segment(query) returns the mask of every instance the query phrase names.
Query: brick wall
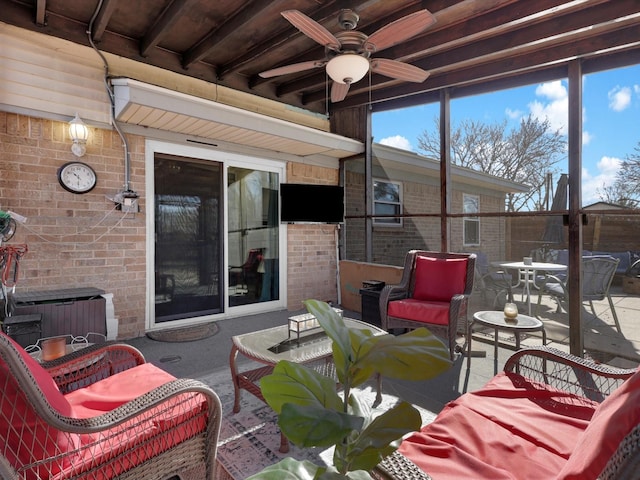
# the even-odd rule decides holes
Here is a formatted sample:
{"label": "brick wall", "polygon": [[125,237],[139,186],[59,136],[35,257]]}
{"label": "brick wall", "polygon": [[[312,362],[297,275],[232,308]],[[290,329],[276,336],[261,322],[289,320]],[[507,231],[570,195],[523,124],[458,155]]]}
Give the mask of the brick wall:
{"label": "brick wall", "polygon": [[78,159],[71,152],[67,123],[47,120],[0,111],[0,209],[14,211],[28,218],[26,225],[18,225],[16,234],[7,244],[26,244],[29,250],[20,264],[20,277],[17,287],[21,292],[92,286],[114,294],[115,315],[119,318],[119,338],[135,337],[143,334],[145,319],[145,214],[144,191],[144,141],[141,137],[128,136],[131,155],[131,188],[140,194],[141,214],[124,214],[114,209],[114,204],[105,198],[121,190],[124,183],[124,158],[122,142],[116,132],[91,127],[86,153],[80,160],[92,166],[98,175],[97,188],[86,194],[78,195],[65,191],[57,182],[57,170],[62,164]]}
{"label": "brick wall", "polygon": [[[435,214],[439,217],[404,217],[402,227],[373,226],[373,263],[402,266],[407,251],[414,249],[440,250],[440,195],[439,186],[403,180],[403,213],[409,215]],[[486,251],[492,260],[504,258],[505,223],[503,219],[485,217],[480,220],[481,235],[481,246],[468,247],[463,245],[463,235],[462,218],[452,218],[450,224],[450,237],[451,251]],[[345,260],[365,261],[365,219],[349,219],[346,226],[345,237]],[[364,174],[347,170],[345,182],[346,186],[347,216],[352,215],[365,215],[364,194]],[[502,199],[496,195],[480,194],[480,211],[499,211]],[[452,194],[452,211],[461,212],[464,187],[454,187]]]}
{"label": "brick wall", "polygon": [[[337,283],[336,232],[337,226],[320,224],[292,224],[287,226],[288,258],[287,270],[288,280],[288,290],[287,309],[292,310],[298,310],[303,308],[302,301],[313,298],[319,300],[337,302]],[[338,170],[316,166],[290,163],[287,167],[287,183],[303,183],[337,185],[339,178]]]}

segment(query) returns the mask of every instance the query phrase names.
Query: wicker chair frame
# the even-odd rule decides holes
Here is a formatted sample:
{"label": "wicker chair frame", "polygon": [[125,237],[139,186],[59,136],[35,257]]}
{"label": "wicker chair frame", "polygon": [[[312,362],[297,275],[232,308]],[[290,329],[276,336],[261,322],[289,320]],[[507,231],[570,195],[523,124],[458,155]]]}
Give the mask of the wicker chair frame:
{"label": "wicker chair frame", "polygon": [[[400,283],[396,285],[388,285],[383,288],[379,301],[379,305],[382,329],[388,331],[394,328],[400,328],[415,329],[421,327],[427,327],[433,334],[445,339],[449,348],[451,359],[454,359],[455,352],[464,350],[464,346],[458,347],[456,342],[457,334],[466,335],[468,322],[467,309],[469,298],[472,292],[474,283],[476,254],[439,252],[419,250],[411,250],[406,254],[402,277]],[[427,257],[441,259],[467,259],[466,282],[464,292],[452,297],[449,309],[449,317],[450,321],[448,325],[437,325],[390,316],[387,308],[390,301],[408,298],[412,298],[415,287],[415,279],[416,261],[417,257]]]}
{"label": "wicker chair frame", "polygon": [[[542,385],[546,385],[582,396],[589,399],[601,402],[627,379],[638,370],[632,369],[621,369],[595,363],[550,347],[531,347],[516,352],[507,360],[504,370],[508,372],[517,372],[521,375]],[[635,480],[640,469],[640,426],[636,426],[623,440],[599,476],[599,480]],[[430,476],[421,470],[411,461],[397,451],[384,459],[372,473],[373,477],[380,480],[431,480]]]}
{"label": "wicker chair frame", "polygon": [[[51,479],[60,480],[68,478],[90,480],[114,478],[109,472],[119,471],[118,479],[162,480],[174,477],[184,480],[215,480],[216,453],[221,417],[221,403],[215,392],[199,381],[187,379],[176,379],[106,413],[96,417],[79,419],[62,416],[48,402],[17,348],[7,337],[0,335],[0,362],[4,362],[10,373],[0,384],[18,392],[21,404],[26,404],[32,418],[35,413],[37,424],[49,434],[67,436],[87,434],[110,440],[134,434],[136,428],[141,429],[150,418],[159,419],[163,411],[175,411],[177,404],[183,413],[159,434],[143,439],[134,449],[144,450],[146,459],[129,450],[110,453],[102,456],[102,463],[91,464],[66,476],[65,470],[60,470],[63,460],[85,454],[85,448],[97,449],[96,445],[77,446],[72,452],[61,450],[49,458],[35,459],[29,464],[17,464],[7,459],[18,457],[18,446],[3,442],[0,446],[0,478],[8,480],[20,480],[34,476],[33,472],[48,472]],[[52,377],[63,394],[90,385],[116,373],[145,363],[142,353],[128,345],[108,342],[91,346],[42,365]],[[180,435],[181,441],[165,443],[162,439]],[[187,409],[195,403],[204,406],[194,413]],[[187,420],[193,422],[186,427]]]}

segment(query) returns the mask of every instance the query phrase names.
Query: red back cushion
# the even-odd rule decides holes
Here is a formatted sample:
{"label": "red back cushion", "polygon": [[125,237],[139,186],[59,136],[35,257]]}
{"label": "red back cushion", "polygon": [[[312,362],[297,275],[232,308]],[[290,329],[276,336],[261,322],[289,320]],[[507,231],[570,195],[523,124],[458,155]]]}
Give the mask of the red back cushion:
{"label": "red back cushion", "polygon": [[452,297],[456,294],[460,294],[464,293],[466,282],[467,258],[461,258],[443,259],[428,257],[418,256],[416,260],[415,275],[415,285],[413,294],[413,298],[420,300],[426,300],[450,302]]}
{"label": "red back cushion", "polygon": [[588,426],[581,435],[574,450],[558,476],[558,480],[578,480],[588,478],[597,478],[626,435],[640,423],[640,369],[600,404],[593,416]]}
{"label": "red back cushion", "polygon": [[[59,432],[42,421],[28,402],[23,391],[19,386],[7,363],[0,359],[0,425],[0,441],[11,447],[5,450],[6,459],[16,468],[23,464],[52,457],[57,454],[74,448],[77,444],[77,435]],[[51,406],[62,415],[70,416],[71,408],[52,378],[43,367],[12,339],[1,332],[2,338],[8,340],[9,348],[13,347],[26,364],[38,387]],[[65,467],[52,460],[48,465],[43,465],[36,471],[25,472],[25,479],[45,479]]]}

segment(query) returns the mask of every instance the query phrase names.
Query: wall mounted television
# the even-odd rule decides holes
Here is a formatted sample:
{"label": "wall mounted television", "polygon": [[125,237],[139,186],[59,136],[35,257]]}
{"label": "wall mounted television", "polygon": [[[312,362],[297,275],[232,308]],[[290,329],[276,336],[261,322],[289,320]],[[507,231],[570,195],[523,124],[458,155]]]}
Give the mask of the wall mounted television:
{"label": "wall mounted television", "polygon": [[287,223],[342,223],[344,219],[344,190],[342,186],[307,184],[289,184],[280,184],[281,210],[281,221]]}

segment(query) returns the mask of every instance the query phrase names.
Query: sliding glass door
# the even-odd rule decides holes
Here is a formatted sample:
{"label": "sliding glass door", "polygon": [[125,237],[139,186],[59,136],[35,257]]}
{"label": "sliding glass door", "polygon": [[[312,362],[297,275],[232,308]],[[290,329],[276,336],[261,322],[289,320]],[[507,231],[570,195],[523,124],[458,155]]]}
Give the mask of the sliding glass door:
{"label": "sliding glass door", "polygon": [[228,214],[228,297],[230,307],[279,300],[279,252],[278,187],[279,181],[277,173],[246,168],[229,167],[227,172]]}
{"label": "sliding glass door", "polygon": [[155,322],[158,323],[218,313],[222,311],[222,300],[223,278],[221,278],[223,251],[222,176],[223,168],[221,163],[156,154],[154,164],[154,194],[155,238],[154,264],[155,276]]}

